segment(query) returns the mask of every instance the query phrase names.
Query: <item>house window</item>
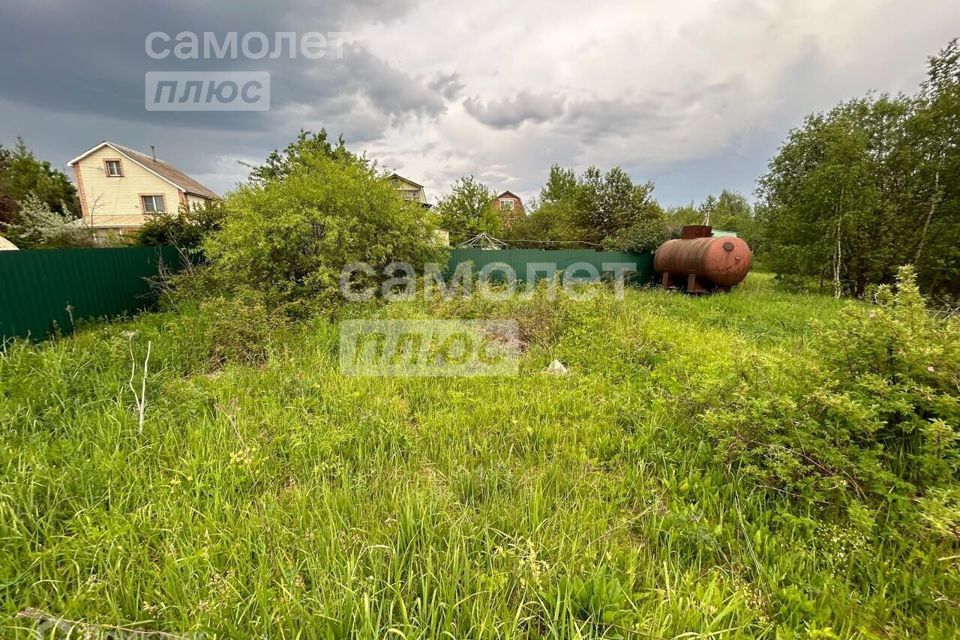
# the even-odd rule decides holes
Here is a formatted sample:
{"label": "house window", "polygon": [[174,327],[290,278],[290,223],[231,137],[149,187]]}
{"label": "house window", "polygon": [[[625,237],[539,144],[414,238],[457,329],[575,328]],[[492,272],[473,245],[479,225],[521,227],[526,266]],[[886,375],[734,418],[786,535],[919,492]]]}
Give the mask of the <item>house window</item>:
{"label": "house window", "polygon": [[500,201],[500,210],[512,210],[514,206],[514,201],[512,200],[504,199]]}
{"label": "house window", "polygon": [[118,159],[109,159],[104,161],[105,165],[105,172],[108,177],[122,177],[123,175],[121,161]]}
{"label": "house window", "polygon": [[419,200],[419,192],[415,190],[405,190],[401,192],[404,199],[410,201],[415,201]]}
{"label": "house window", "polygon": [[167,210],[165,208],[164,195],[142,195],[141,200],[143,212],[147,214],[163,213]]}

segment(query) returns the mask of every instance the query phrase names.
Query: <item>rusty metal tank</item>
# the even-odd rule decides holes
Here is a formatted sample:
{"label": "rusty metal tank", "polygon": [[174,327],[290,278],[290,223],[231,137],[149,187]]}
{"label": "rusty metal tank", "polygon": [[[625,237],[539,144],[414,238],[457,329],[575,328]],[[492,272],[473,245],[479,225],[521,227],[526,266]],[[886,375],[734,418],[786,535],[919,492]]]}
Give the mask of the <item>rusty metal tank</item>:
{"label": "rusty metal tank", "polygon": [[750,269],[752,262],[752,254],[748,244],[741,238],[730,236],[711,237],[712,229],[707,226],[684,227],[680,239],[669,240],[658,248],[654,257],[654,270],[661,275],[663,287],[677,286],[693,293],[701,293],[719,289],[727,291],[733,286],[743,281]]}

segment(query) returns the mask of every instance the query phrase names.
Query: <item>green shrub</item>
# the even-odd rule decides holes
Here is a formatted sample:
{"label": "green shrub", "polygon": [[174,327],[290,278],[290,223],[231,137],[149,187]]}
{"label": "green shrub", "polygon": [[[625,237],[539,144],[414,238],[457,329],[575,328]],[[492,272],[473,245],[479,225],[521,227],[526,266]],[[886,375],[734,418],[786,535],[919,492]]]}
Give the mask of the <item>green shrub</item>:
{"label": "green shrub", "polygon": [[937,319],[928,312],[919,293],[912,268],[901,268],[895,289],[883,288],[878,292],[876,306],[855,305],[848,307],[839,321],[821,330],[819,338],[823,364],[812,368],[800,361],[788,375],[790,385],[757,394],[757,380],[771,374],[761,364],[744,363],[745,379],[733,389],[726,407],[709,410],[705,416],[708,428],[721,446],[722,455],[734,461],[764,484],[780,488],[811,501],[843,505],[853,499],[899,505],[895,510],[904,513],[904,505],[937,487],[953,484],[960,462],[957,427],[960,422],[960,332],[955,321]]}
{"label": "green shrub", "polygon": [[666,220],[660,217],[649,217],[638,221],[629,227],[620,231],[614,236],[605,240],[603,244],[606,249],[636,252],[655,251],[662,243],[671,238],[672,234],[671,229]]}
{"label": "green shrub", "polygon": [[228,364],[237,364],[247,366],[261,366],[267,362],[272,349],[278,345],[286,323],[282,314],[268,311],[260,295],[249,292],[243,292],[232,298],[219,297],[205,301],[199,306],[204,325],[204,335],[209,351],[209,365],[215,369]]}
{"label": "green shrub", "polygon": [[209,272],[200,269],[197,273],[178,277],[176,286],[171,289],[173,302],[167,304],[179,313],[169,326],[176,337],[172,342],[182,348],[182,364],[187,370],[216,371],[228,365],[261,366],[267,363],[271,355],[287,336],[289,322],[284,314],[276,310],[268,310],[261,294],[247,289],[238,290],[227,296],[203,294],[199,291]]}
{"label": "green shrub", "polygon": [[350,263],[365,262],[378,271],[391,262],[400,261],[416,265],[441,259],[443,253],[434,240],[434,225],[420,205],[405,202],[387,179],[381,178],[365,160],[307,149],[288,165],[283,175],[246,184],[228,196],[222,229],[203,243],[204,251],[225,290],[239,285],[260,291],[269,307],[287,304],[289,309],[307,312],[307,305],[322,309],[337,301],[341,270]]}
{"label": "green shrub", "polygon": [[148,246],[173,245],[192,255],[198,254],[200,246],[207,235],[219,229],[225,213],[222,201],[214,201],[189,210],[182,205],[176,215],[159,214],[151,217],[137,232],[137,244]]}

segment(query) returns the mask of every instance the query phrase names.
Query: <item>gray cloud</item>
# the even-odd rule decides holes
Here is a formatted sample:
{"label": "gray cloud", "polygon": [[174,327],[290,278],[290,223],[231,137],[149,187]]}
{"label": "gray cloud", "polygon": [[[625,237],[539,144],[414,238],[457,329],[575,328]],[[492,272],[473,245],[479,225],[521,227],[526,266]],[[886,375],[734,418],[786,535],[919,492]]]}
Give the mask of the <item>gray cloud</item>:
{"label": "gray cloud", "polygon": [[[421,0],[291,0],[273,4],[180,0],[151,3],[120,0],[4,0],[0,14],[0,143],[9,145],[19,133],[42,156],[58,166],[104,138],[146,151],[155,143],[160,155],[222,192],[247,172],[237,161],[256,162],[293,139],[300,128],[343,134],[351,148],[400,168],[437,194],[460,174],[488,175],[497,186],[532,196],[554,162],[581,169],[590,164],[624,166],[637,179],[653,178],[668,202],[688,202],[726,185],[741,187],[760,174],[786,132],[807,114],[868,91],[912,91],[923,76],[925,59],[955,35],[960,6],[931,0],[824,0],[816,5],[727,0],[698,7],[641,7],[630,0],[615,0],[595,6],[570,0],[517,4],[502,0],[429,4]],[[144,37],[152,31],[201,33],[350,32],[344,58],[307,59],[152,60],[144,52]],[[270,112],[147,112],[142,101],[146,71],[267,71],[272,75]],[[475,28],[492,14],[510,11],[511,21],[488,22],[480,39]]]}
{"label": "gray cloud", "polygon": [[[304,57],[272,59],[182,60],[172,57],[154,61],[145,53],[144,40],[149,32],[162,31],[174,36],[181,31],[212,32],[221,38],[228,32],[262,32],[271,37],[275,32],[348,31],[354,21],[395,19],[412,6],[412,2],[397,3],[386,0],[366,0],[358,4],[342,0],[314,5],[305,1],[286,4],[284,11],[275,11],[274,7],[242,5],[226,1],[198,3],[183,0],[154,4],[110,1],[78,3],[71,0],[50,0],[43,2],[16,2],[4,9],[4,19],[0,24],[0,85],[5,99],[55,111],[85,112],[122,119],[165,123],[172,126],[239,131],[276,129],[278,116],[289,105],[309,105],[308,119],[322,119],[328,108],[348,110],[365,101],[383,116],[368,137],[379,136],[391,121],[408,116],[435,116],[443,111],[443,99],[421,80],[389,66],[361,44],[346,44],[342,60],[329,55],[317,60]],[[263,114],[238,112],[224,113],[193,112],[153,113],[145,111],[143,97],[144,73],[158,71],[265,70],[271,74],[271,101],[276,110]],[[92,20],[91,15],[110,17]],[[344,108],[345,97],[353,102]]]}
{"label": "gray cloud", "polygon": [[484,104],[476,97],[467,98],[462,105],[470,115],[480,122],[495,129],[516,129],[525,122],[543,123],[551,120],[561,115],[564,111],[564,102],[562,98],[548,94],[535,94],[523,91],[513,97],[490,101]]}
{"label": "gray cloud", "polygon": [[577,101],[570,104],[563,122],[565,128],[571,131],[578,132],[582,139],[589,142],[595,142],[611,136],[622,136],[626,133],[641,128],[648,130],[666,130],[678,120],[678,116],[665,109],[663,104],[653,100],[621,100],[595,99]]}
{"label": "gray cloud", "polygon": [[[163,157],[191,173],[212,175],[217,189],[228,188],[231,176],[246,172],[228,157],[251,160],[264,157],[268,150],[285,145],[301,127],[316,130],[324,126],[333,137],[341,133],[354,145],[381,138],[390,127],[409,118],[434,118],[447,108],[440,91],[430,88],[426,81],[394,67],[375,55],[362,43],[346,43],[342,60],[329,54],[319,59],[283,56],[278,59],[181,60],[172,55],[160,61],[149,58],[144,47],[148,33],[214,32],[220,40],[229,32],[263,32],[272,39],[275,32],[346,32],[369,21],[388,22],[404,17],[416,4],[416,0],[333,0],[318,4],[304,0],[285,3],[281,10],[271,5],[246,5],[222,0],[200,3],[178,0],[155,4],[107,0],[80,3],[69,0],[45,0],[41,2],[5,2],[0,27],[0,84],[3,88],[0,106],[0,143],[10,144],[14,136],[22,134],[39,150],[48,149],[55,165],[106,138],[143,150],[156,143]],[[147,112],[144,103],[144,75],[149,71],[268,71],[271,76],[271,110],[267,112]],[[52,128],[58,130],[56,144],[42,140]]]}
{"label": "gray cloud", "polygon": [[346,45],[344,59],[348,64],[338,69],[338,73],[343,75],[338,78],[345,86],[352,87],[364,94],[382,111],[394,117],[401,117],[405,115],[428,116],[437,116],[447,108],[440,94],[426,85],[422,80],[396,70],[384,61],[368,52],[364,47],[356,45]]}
{"label": "gray cloud", "polygon": [[440,94],[446,99],[452,101],[458,98],[465,86],[457,72],[446,74],[440,73],[430,82],[429,87],[433,90]]}

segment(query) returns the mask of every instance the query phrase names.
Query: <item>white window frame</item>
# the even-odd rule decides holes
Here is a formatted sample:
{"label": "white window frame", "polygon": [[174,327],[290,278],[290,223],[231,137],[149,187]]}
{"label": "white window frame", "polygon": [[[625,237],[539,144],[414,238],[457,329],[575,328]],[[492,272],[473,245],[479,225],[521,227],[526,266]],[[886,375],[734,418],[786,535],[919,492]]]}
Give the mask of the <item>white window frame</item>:
{"label": "white window frame", "polygon": [[[140,199],[142,212],[146,215],[162,214],[167,212],[166,207],[165,196],[162,194],[141,194]],[[147,203],[149,200],[154,210],[149,210]],[[157,205],[158,199],[161,206],[158,209]]]}
{"label": "white window frame", "polygon": [[[106,177],[122,177],[124,176],[122,164],[121,160],[118,158],[104,159],[104,169]],[[115,164],[117,172],[115,173],[111,171],[111,166]]]}

